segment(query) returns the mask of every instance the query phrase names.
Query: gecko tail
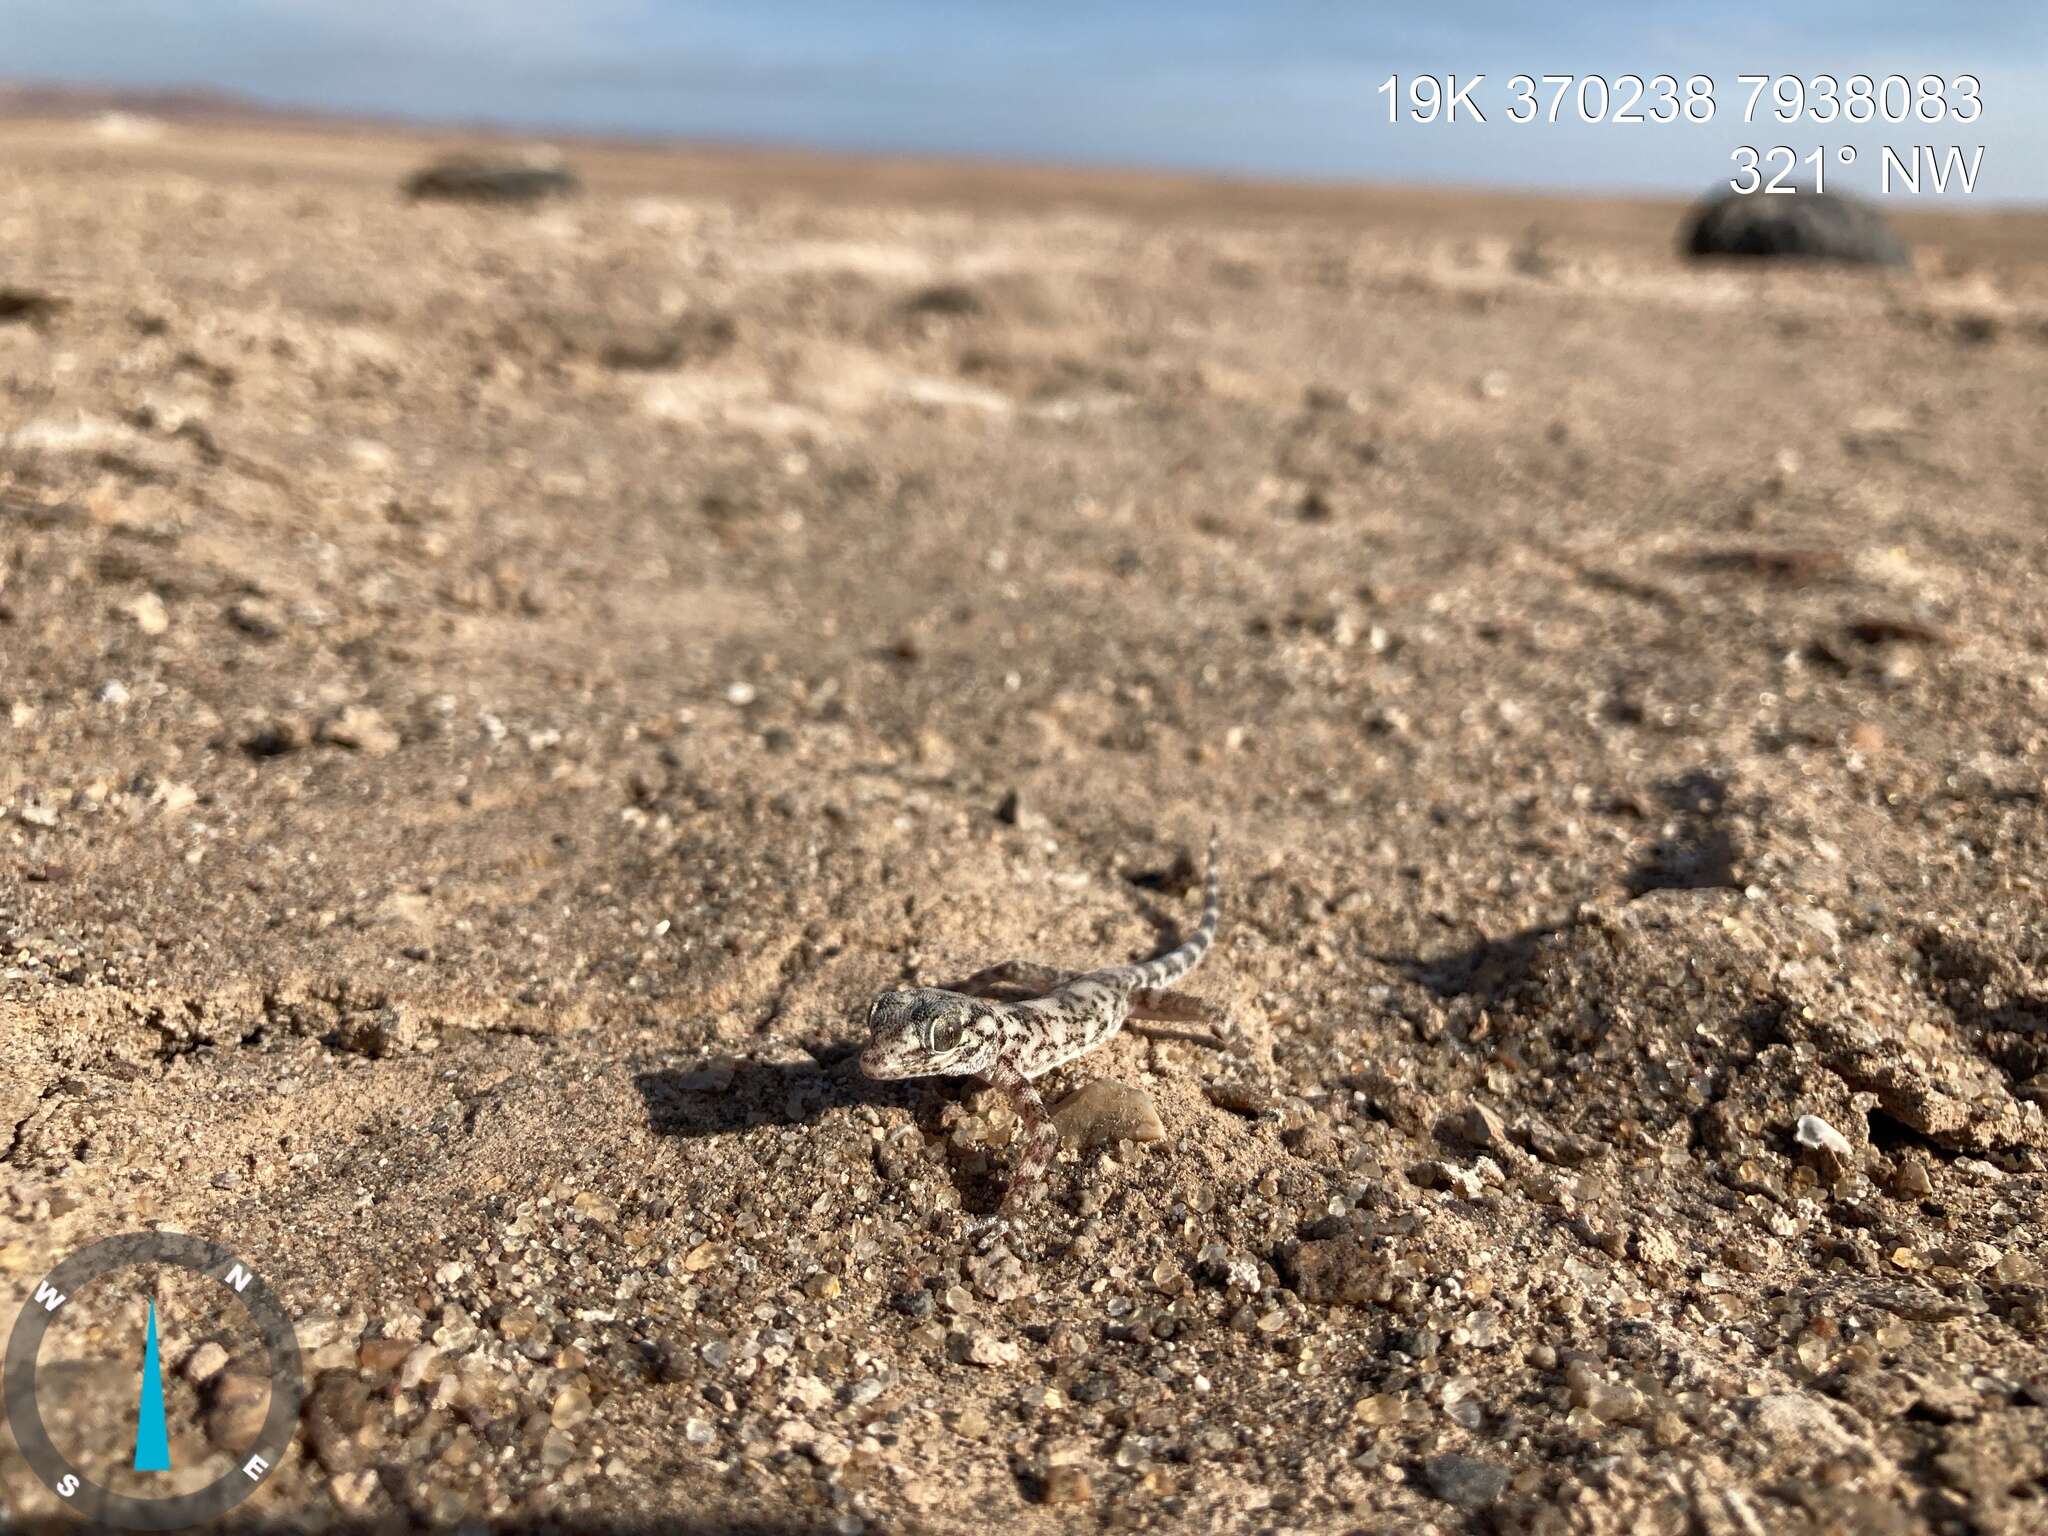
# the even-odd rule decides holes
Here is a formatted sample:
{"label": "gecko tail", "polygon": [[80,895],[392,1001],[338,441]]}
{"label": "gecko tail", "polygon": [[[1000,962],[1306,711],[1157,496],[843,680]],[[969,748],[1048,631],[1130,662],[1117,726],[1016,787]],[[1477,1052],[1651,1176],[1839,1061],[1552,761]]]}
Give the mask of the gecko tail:
{"label": "gecko tail", "polygon": [[1212,944],[1220,922],[1221,908],[1221,889],[1219,855],[1220,843],[1220,828],[1213,823],[1207,847],[1204,892],[1204,909],[1195,934],[1183,948],[1199,943],[1201,949],[1189,962],[1191,966]]}
{"label": "gecko tail", "polygon": [[1194,969],[1212,946],[1219,926],[1221,913],[1220,828],[1212,827],[1208,845],[1204,907],[1196,929],[1184,942],[1169,952],[1141,965],[1114,968],[1113,975],[1131,990],[1168,987]]}

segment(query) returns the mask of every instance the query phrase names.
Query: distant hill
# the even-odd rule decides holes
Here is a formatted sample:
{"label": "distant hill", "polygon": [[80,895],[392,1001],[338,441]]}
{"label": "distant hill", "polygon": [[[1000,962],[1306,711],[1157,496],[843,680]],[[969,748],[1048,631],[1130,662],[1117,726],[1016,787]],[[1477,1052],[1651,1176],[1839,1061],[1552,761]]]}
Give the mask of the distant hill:
{"label": "distant hill", "polygon": [[666,142],[658,138],[592,133],[509,122],[418,114],[356,112],[272,101],[231,91],[202,87],[138,87],[0,79],[0,121],[35,119],[56,120],[131,119],[145,123],[207,125],[264,129],[390,133],[489,140],[541,138],[570,140],[587,145],[654,145]]}
{"label": "distant hill", "polygon": [[569,133],[490,121],[354,112],[270,101],[240,93],[205,87],[133,87],[55,82],[0,80],[0,122],[25,119],[66,120],[121,119],[143,124],[181,124],[280,130],[374,132],[495,139],[534,137],[567,138],[590,144],[646,142],[605,136]]}
{"label": "distant hill", "polygon": [[45,117],[92,117],[110,113],[123,113],[172,121],[338,120],[335,115],[270,105],[257,99],[224,91],[200,88],[136,88],[55,83],[0,81],[0,118]]}

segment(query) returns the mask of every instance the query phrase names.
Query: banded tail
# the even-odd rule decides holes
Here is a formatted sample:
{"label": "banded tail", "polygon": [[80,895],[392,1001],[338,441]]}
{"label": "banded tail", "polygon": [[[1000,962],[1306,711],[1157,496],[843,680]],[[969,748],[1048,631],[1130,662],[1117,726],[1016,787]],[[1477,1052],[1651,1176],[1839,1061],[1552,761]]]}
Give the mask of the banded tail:
{"label": "banded tail", "polygon": [[1142,964],[1113,967],[1096,973],[1096,977],[1118,987],[1125,992],[1169,987],[1193,970],[1212,946],[1220,921],[1221,901],[1218,856],[1219,833],[1213,830],[1208,844],[1204,910],[1195,931],[1186,941],[1167,953]]}

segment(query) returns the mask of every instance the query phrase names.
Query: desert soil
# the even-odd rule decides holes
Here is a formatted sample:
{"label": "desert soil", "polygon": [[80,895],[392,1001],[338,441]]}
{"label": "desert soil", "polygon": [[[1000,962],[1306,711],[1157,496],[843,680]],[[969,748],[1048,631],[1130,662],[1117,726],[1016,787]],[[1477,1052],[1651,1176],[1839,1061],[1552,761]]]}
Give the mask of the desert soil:
{"label": "desert soil", "polygon": [[[406,204],[395,187],[434,146],[395,134],[29,122],[0,135],[0,995],[0,1324],[58,1258],[103,1235],[158,1226],[217,1238],[263,1272],[298,1317],[309,1393],[293,1453],[235,1519],[314,1529],[490,1519],[561,1530],[684,1520],[844,1532],[1086,1528],[1543,1533],[2038,1532],[2048,1520],[2048,544],[2048,217],[1910,219],[1911,275],[1689,267],[1674,254],[1679,207],[604,149],[576,154],[587,194],[533,211]],[[875,990],[1022,957],[1076,967],[1146,956],[1195,916],[1189,861],[1215,822],[1225,839],[1224,933],[1191,988],[1233,1013],[1238,1052],[1126,1036],[1047,1083],[1056,1098],[1095,1080],[1041,1202],[998,1224],[1015,1124],[971,1082],[865,1083],[852,1058]],[[163,1351],[178,1466],[224,1468],[254,1424],[248,1329],[164,1287]],[[103,1468],[119,1461],[142,1319],[112,1306],[71,1336],[58,1428]],[[8,1444],[0,1490],[20,1521],[57,1505]]]}

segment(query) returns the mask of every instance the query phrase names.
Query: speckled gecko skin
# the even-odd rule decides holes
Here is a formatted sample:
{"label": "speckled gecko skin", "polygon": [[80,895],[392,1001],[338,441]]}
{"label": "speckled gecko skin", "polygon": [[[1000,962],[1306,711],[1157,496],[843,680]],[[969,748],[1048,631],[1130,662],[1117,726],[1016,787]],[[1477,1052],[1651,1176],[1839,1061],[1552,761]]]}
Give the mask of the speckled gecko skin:
{"label": "speckled gecko skin", "polygon": [[[1153,960],[1075,974],[1028,962],[1010,962],[982,971],[951,989],[923,988],[883,992],[873,1002],[868,1019],[870,1039],[859,1061],[866,1077],[887,1080],[935,1076],[974,1076],[1007,1094],[1025,1127],[1025,1148],[1004,1203],[1007,1209],[1038,1185],[1058,1145],[1058,1133],[1032,1080],[1107,1043],[1132,1019],[1192,1022],[1221,1028],[1227,1022],[1221,1011],[1197,999],[1166,990],[1193,970],[1213,945],[1221,910],[1216,837],[1209,843],[1204,912],[1195,931],[1184,943]],[[999,1001],[984,995],[999,988],[1023,988],[1044,994],[1017,1001]]]}

